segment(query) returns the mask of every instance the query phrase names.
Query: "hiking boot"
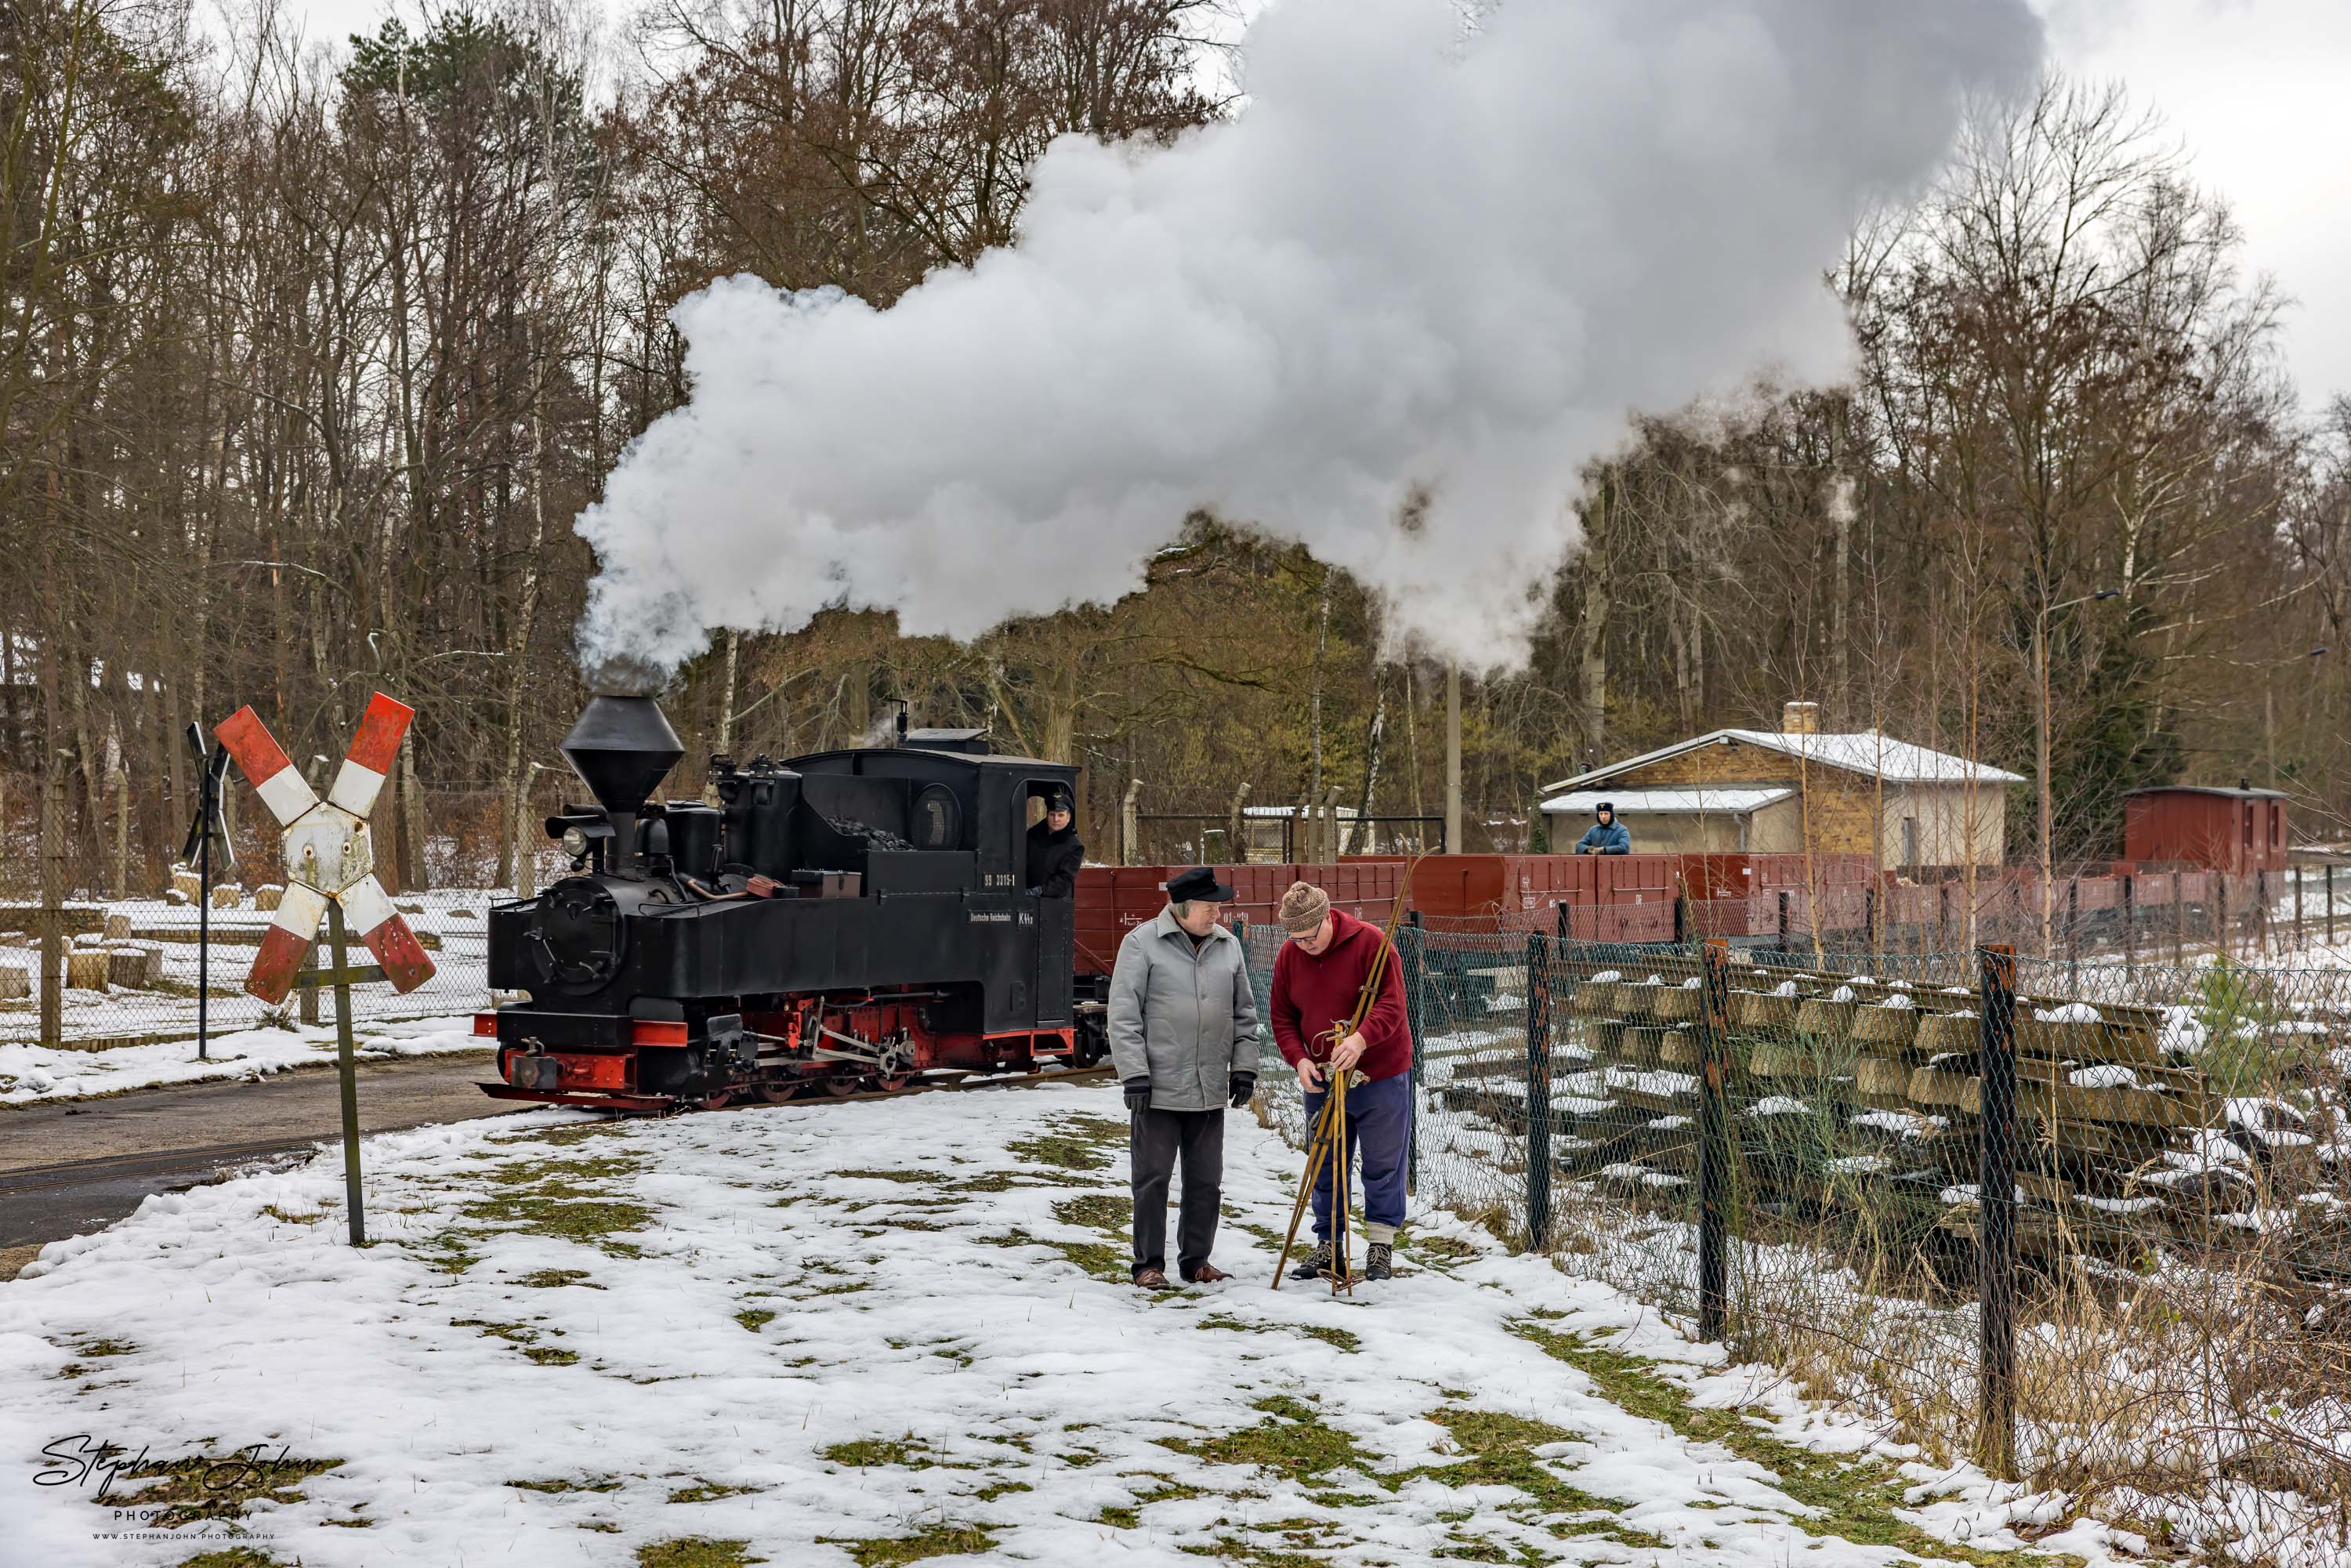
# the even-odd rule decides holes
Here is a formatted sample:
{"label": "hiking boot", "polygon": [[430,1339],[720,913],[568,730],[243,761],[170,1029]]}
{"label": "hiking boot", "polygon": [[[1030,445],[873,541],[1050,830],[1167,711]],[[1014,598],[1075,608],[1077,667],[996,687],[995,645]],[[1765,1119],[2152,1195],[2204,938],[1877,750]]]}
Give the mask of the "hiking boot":
{"label": "hiking boot", "polygon": [[1332,1246],[1328,1240],[1317,1243],[1313,1249],[1290,1270],[1290,1277],[1299,1281],[1325,1276],[1332,1266]]}
{"label": "hiking boot", "polygon": [[1191,1268],[1183,1271],[1183,1277],[1188,1283],[1202,1284],[1225,1281],[1231,1278],[1227,1272],[1204,1260]]}
{"label": "hiking boot", "polygon": [[1134,1282],[1136,1287],[1151,1291],[1165,1291],[1173,1288],[1162,1270],[1146,1269],[1134,1275]]}
{"label": "hiking boot", "polygon": [[1364,1277],[1366,1281],[1383,1281],[1392,1279],[1392,1248],[1390,1244],[1372,1243],[1367,1248]]}

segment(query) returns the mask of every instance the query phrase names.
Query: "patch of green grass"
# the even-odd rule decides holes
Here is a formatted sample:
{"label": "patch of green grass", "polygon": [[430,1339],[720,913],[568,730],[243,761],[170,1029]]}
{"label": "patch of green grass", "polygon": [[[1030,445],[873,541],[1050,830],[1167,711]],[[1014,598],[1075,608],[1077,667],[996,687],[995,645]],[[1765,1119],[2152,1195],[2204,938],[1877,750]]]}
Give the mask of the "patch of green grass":
{"label": "patch of green grass", "polygon": [[902,1439],[863,1439],[836,1444],[819,1451],[818,1457],[834,1464],[860,1469],[885,1467],[922,1469],[938,1467],[937,1450],[910,1432]]}
{"label": "patch of green grass", "polygon": [[1102,1150],[1123,1145],[1129,1134],[1125,1124],[1083,1113],[1058,1117],[1037,1137],[1008,1144],[1008,1151],[1023,1162],[1076,1171],[1107,1169],[1113,1162]]}
{"label": "patch of green grass", "polygon": [[912,1536],[876,1538],[816,1538],[821,1543],[843,1546],[860,1568],[901,1568],[904,1564],[935,1557],[991,1552],[997,1543],[994,1534],[983,1528],[939,1522]]}
{"label": "patch of green grass", "polygon": [[563,1477],[556,1477],[550,1481],[507,1481],[519,1493],[614,1493],[621,1489],[621,1479],[616,1477],[589,1477],[579,1481],[569,1481]]}
{"label": "patch of green grass", "polygon": [[1220,1537],[1207,1542],[1185,1545],[1178,1549],[1186,1554],[1248,1564],[1252,1568],[1327,1568],[1327,1560],[1297,1552],[1270,1550],[1228,1537]]}
{"label": "patch of green grass", "polygon": [[429,1269],[435,1272],[454,1277],[462,1275],[480,1260],[480,1255],[470,1249],[466,1242],[485,1233],[478,1231],[454,1230],[437,1233],[418,1240],[405,1240],[402,1243]]}
{"label": "patch of green grass", "polygon": [[764,1309],[747,1309],[735,1314],[736,1321],[748,1331],[757,1333],[778,1315],[775,1311]]}
{"label": "patch of green grass", "polygon": [[976,1176],[956,1178],[957,1191],[967,1194],[997,1194],[1008,1191],[1055,1187],[1107,1191],[1101,1183],[1078,1176],[1048,1170],[1030,1172],[993,1171]]}
{"label": "patch of green grass", "polygon": [[1131,1506],[1112,1506],[1102,1507],[1093,1522],[1118,1529],[1136,1529],[1140,1522],[1136,1509]]}
{"label": "patch of green grass", "polygon": [[135,1354],[140,1347],[131,1342],[110,1339],[99,1339],[83,1343],[77,1347],[78,1354],[92,1357],[121,1356]]}
{"label": "patch of green grass", "polygon": [[1565,1481],[1532,1451],[1536,1448],[1582,1440],[1580,1435],[1541,1422],[1503,1413],[1456,1407],[1434,1412],[1428,1418],[1442,1426],[1468,1457],[1452,1463],[1421,1467],[1391,1479],[1391,1486],[1426,1477],[1448,1487],[1506,1486],[1525,1494],[1542,1515],[1576,1515],[1549,1525],[1554,1534],[1563,1537],[1602,1537],[1635,1549],[1661,1550],[1665,1542],[1655,1534],[1625,1528],[1613,1515],[1625,1500],[1602,1499]]}
{"label": "patch of green grass", "polygon": [[538,1270],[517,1279],[515,1283],[521,1287],[536,1289],[551,1289],[577,1285],[601,1290],[605,1287],[592,1283],[588,1270],[569,1269],[551,1269]]}
{"label": "patch of green grass", "polygon": [[577,1353],[556,1347],[532,1346],[525,1349],[523,1354],[535,1364],[544,1365],[569,1365],[577,1364],[580,1358]]}
{"label": "patch of green grass", "polygon": [[976,1500],[991,1501],[1004,1496],[1034,1490],[1029,1483],[1018,1481],[994,1481],[972,1493]]}
{"label": "patch of green grass", "polygon": [[1056,1219],[1077,1228],[1097,1230],[1123,1239],[1129,1239],[1128,1224],[1133,1213],[1131,1199],[1104,1193],[1096,1193],[1056,1202],[1050,1210]]}
{"label": "patch of green grass", "polygon": [[765,1563],[768,1559],[747,1555],[747,1541],[687,1537],[658,1542],[641,1547],[635,1556],[640,1568],[747,1568],[750,1564]]}
{"label": "patch of green grass", "polygon": [[832,1173],[837,1178],[858,1180],[881,1180],[912,1185],[916,1184],[927,1185],[937,1181],[937,1173],[924,1171],[868,1168],[841,1170]]}
{"label": "patch of green grass", "polygon": [[274,1204],[263,1206],[261,1212],[281,1222],[304,1227],[318,1224],[324,1217],[323,1213],[298,1214],[289,1212]]}
{"label": "patch of green grass", "polygon": [[764,1489],[755,1487],[728,1485],[705,1481],[697,1479],[695,1485],[673,1490],[665,1500],[672,1504],[698,1503],[734,1496],[753,1494]]}
{"label": "patch of green grass", "polygon": [[545,1159],[518,1161],[489,1174],[490,1180],[511,1190],[465,1206],[460,1212],[469,1219],[600,1247],[614,1256],[637,1257],[638,1249],[612,1238],[644,1228],[652,1223],[653,1211],[643,1205],[613,1198],[605,1186],[581,1183],[609,1183],[641,1170],[643,1162],[633,1157],[612,1156],[594,1159]]}
{"label": "patch of green grass", "polygon": [[1269,1418],[1255,1426],[1213,1437],[1158,1439],[1162,1447],[1215,1464],[1255,1467],[1300,1481],[1339,1469],[1352,1468],[1371,1475],[1375,1461],[1350,1435],[1323,1424],[1319,1412],[1293,1398],[1279,1395],[1251,1406]]}
{"label": "patch of green grass", "polygon": [[1005,1248],[1037,1247],[1054,1251],[1089,1275],[1107,1281],[1123,1283],[1132,1280],[1132,1249],[1102,1243],[1071,1242],[1040,1239],[1017,1228],[1002,1236],[977,1238],[984,1244]]}
{"label": "patch of green grass", "polygon": [[1205,1317],[1196,1322],[1196,1328],[1257,1333],[1294,1333],[1326,1343],[1345,1353],[1353,1354],[1361,1350],[1360,1338],[1349,1331],[1331,1326],[1294,1324],[1269,1322],[1250,1322],[1219,1312]]}
{"label": "patch of green grass", "polygon": [[634,1118],[614,1115],[590,1122],[569,1124],[549,1131],[497,1140],[501,1142],[535,1143],[561,1147],[575,1145],[595,1137],[628,1132],[634,1124]]}
{"label": "patch of green grass", "polygon": [[1442,1236],[1416,1236],[1410,1241],[1410,1250],[1415,1256],[1432,1260],[1458,1261],[1480,1256],[1480,1249],[1470,1244],[1453,1238]]}
{"label": "patch of green grass", "polygon": [[92,1500],[104,1508],[162,1511],[141,1521],[142,1528],[166,1531],[206,1520],[238,1521],[248,1505],[261,1500],[283,1506],[302,1500],[301,1481],[343,1464],[340,1458],[277,1458],[266,1452],[258,1458],[248,1453],[206,1455],[146,1466],[125,1472],[126,1479],[154,1481],[144,1488]]}
{"label": "patch of green grass", "polygon": [[[1586,1373],[1604,1397],[1631,1413],[1657,1422],[1687,1440],[1714,1443],[1772,1473],[1779,1490],[1812,1514],[1792,1516],[1792,1522],[1810,1535],[1890,1547],[1917,1556],[1962,1562],[1986,1568],[2014,1563],[2012,1554],[1990,1552],[1943,1541],[1897,1517],[1906,1487],[1894,1465],[1878,1459],[1850,1463],[1782,1441],[1757,1429],[1738,1412],[1691,1406],[1685,1390],[1654,1370],[1656,1364],[1532,1322],[1520,1321],[1508,1325],[1519,1336]],[[2046,1559],[2054,1568],[2081,1568],[2078,1557],[2053,1553]]]}
{"label": "patch of green grass", "polygon": [[176,1568],[278,1568],[281,1560],[269,1552],[250,1548],[238,1547],[216,1551],[207,1551],[183,1560]]}

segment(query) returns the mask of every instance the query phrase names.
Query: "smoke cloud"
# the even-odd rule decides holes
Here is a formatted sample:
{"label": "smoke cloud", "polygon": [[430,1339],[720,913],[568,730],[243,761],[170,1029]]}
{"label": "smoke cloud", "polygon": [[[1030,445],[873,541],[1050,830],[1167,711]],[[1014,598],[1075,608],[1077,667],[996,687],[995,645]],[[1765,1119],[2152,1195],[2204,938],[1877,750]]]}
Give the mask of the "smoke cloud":
{"label": "smoke cloud", "polygon": [[1195,507],[1304,545],[1381,593],[1395,630],[1424,649],[1485,668],[1521,662],[1549,576],[1578,540],[1572,507],[1580,468],[1625,441],[1628,416],[1732,391],[1764,371],[1793,385],[1836,382],[1851,363],[1850,330],[1822,278],[1865,204],[1916,190],[1943,159],[1970,94],[2014,90],[2038,68],[2041,30],[2023,0],[1511,0],[1465,32],[1451,0],[1276,0],[1246,38],[1247,110],[1165,149],[1061,140],[1037,162],[1019,246],[934,275],[885,310],[831,289],[785,295],[747,276],[722,280],[677,306],[694,395],[635,442],[578,527],[601,559],[580,633],[583,656],[673,665],[705,651],[711,627],[794,629],[831,604],[895,610],[904,632],[973,638],[1008,618],[1121,597]]}

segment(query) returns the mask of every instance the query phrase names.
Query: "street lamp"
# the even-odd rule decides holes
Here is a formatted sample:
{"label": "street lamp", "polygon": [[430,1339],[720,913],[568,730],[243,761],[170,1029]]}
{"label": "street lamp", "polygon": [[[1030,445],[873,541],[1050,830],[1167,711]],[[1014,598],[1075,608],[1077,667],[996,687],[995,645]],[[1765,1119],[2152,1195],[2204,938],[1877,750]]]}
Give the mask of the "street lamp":
{"label": "street lamp", "polygon": [[2036,617],[2035,649],[2037,703],[2036,727],[2036,775],[2038,803],[2038,848],[2043,883],[2041,918],[2043,958],[2051,956],[2053,915],[2052,798],[2050,780],[2050,725],[2047,635],[2050,613],[2085,602],[2101,601],[2119,595],[2119,589],[2106,588],[2052,605],[2044,598]]}

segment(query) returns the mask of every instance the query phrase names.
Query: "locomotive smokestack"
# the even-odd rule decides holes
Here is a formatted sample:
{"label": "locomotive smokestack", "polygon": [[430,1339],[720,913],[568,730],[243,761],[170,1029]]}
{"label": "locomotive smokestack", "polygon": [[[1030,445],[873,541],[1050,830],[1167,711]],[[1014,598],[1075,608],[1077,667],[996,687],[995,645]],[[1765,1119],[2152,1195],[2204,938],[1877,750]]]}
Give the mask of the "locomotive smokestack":
{"label": "locomotive smokestack", "polygon": [[682,745],[653,696],[606,693],[593,696],[559,748],[578,776],[613,822],[616,866],[633,854],[635,818],[650,795],[684,752]]}

